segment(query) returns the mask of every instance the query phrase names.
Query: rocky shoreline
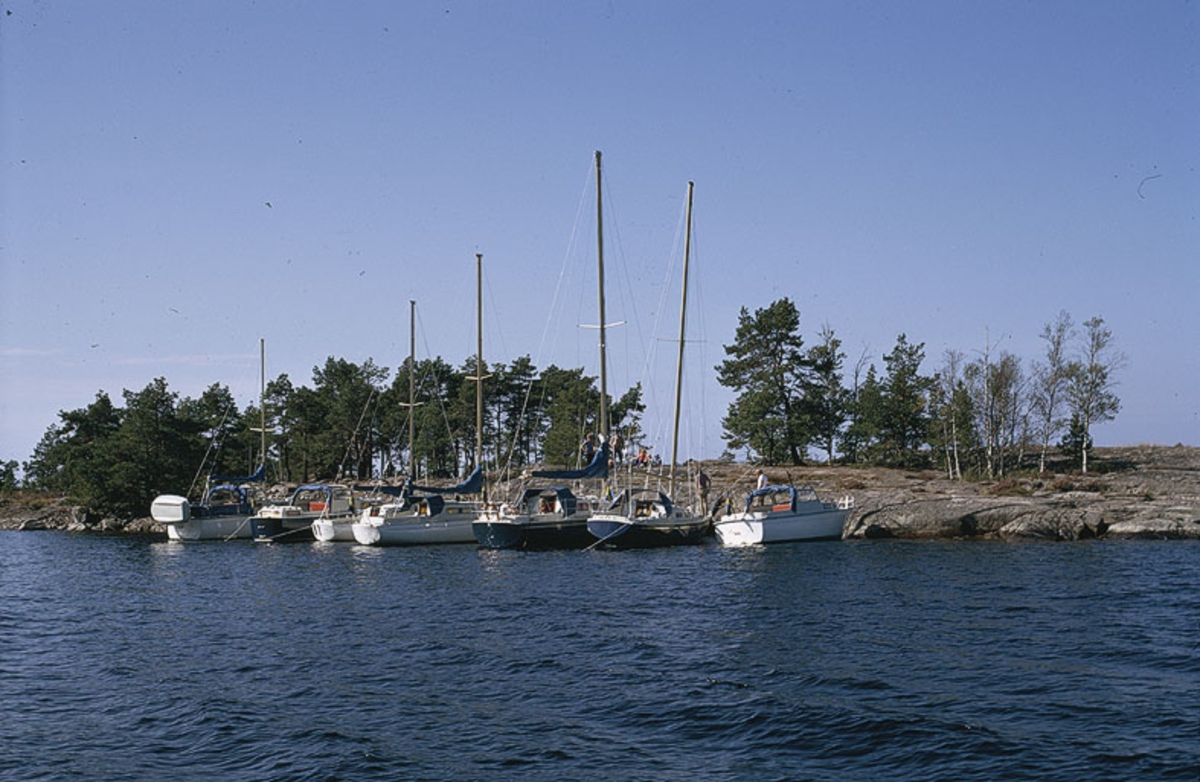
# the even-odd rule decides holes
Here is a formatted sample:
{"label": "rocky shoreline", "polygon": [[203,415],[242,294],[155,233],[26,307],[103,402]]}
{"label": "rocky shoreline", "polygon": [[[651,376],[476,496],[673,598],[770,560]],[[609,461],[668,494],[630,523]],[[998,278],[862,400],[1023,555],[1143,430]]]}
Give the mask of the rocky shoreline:
{"label": "rocky shoreline", "polygon": [[[810,466],[765,468],[771,481],[811,485],[827,500],[849,495],[856,501],[845,526],[845,538],[1044,540],[1071,541],[1089,539],[1200,539],[1200,447],[1139,446],[1095,449],[1096,472],[1088,475],[1050,474],[981,482],[953,482],[938,473],[871,468]],[[125,520],[100,518],[59,498],[20,495],[0,500],[0,530],[58,530],[78,533],[165,536],[164,528],[148,518]],[[721,503],[726,496],[736,505],[752,485],[756,468],[737,463],[711,462],[703,466],[712,478],[714,499]]]}
{"label": "rocky shoreline", "polygon": [[1070,541],[1089,539],[1200,539],[1200,448],[1144,446],[1133,448],[1096,449],[1102,471],[1084,476],[1063,474],[1019,477],[980,483],[953,482],[927,473],[879,475],[873,471],[876,482],[855,491],[856,507],[846,524],[845,538],[864,538],[1046,540]]}

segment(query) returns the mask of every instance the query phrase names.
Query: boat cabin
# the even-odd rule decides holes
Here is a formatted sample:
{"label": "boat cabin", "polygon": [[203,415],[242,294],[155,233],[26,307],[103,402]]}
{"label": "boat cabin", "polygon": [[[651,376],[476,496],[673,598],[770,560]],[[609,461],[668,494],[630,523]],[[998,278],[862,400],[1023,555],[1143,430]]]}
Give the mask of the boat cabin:
{"label": "boat cabin", "polygon": [[811,512],[814,507],[818,509],[826,505],[818,497],[814,489],[810,487],[796,487],[784,485],[772,485],[753,491],[747,496],[745,513],[784,513]]}
{"label": "boat cabin", "polygon": [[671,516],[673,509],[673,505],[671,501],[666,495],[659,491],[651,489],[637,489],[633,490],[625,489],[612,501],[609,510],[633,518],[665,518]]}
{"label": "boat cabin", "polygon": [[575,514],[577,510],[581,510],[579,501],[568,487],[542,487],[526,489],[522,495],[519,506],[525,514],[542,516],[553,515],[565,517]]}
{"label": "boat cabin", "polygon": [[345,486],[322,484],[307,484],[297,488],[286,505],[266,507],[259,514],[265,517],[289,517],[318,515],[325,516],[350,514],[354,509],[354,498],[351,489]]}
{"label": "boat cabin", "polygon": [[230,484],[219,484],[209,488],[201,505],[192,508],[192,515],[199,517],[208,517],[242,515],[253,515],[259,506],[263,504],[264,494],[261,488]]}

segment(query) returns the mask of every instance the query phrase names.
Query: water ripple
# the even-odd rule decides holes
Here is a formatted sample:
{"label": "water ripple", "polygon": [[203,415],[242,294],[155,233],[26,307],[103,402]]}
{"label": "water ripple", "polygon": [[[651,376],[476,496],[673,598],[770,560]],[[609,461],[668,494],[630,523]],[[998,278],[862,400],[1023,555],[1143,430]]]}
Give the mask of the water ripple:
{"label": "water ripple", "polygon": [[1065,546],[851,542],[732,551],[709,546],[642,552],[488,552],[462,546],[377,550],[351,546],[184,545],[54,534],[0,533],[0,730],[6,738],[0,777],[17,780],[146,778],[290,780],[631,778],[665,780],[955,780],[1196,779],[1200,760],[1194,734],[1200,715],[1196,628],[1200,623],[1200,545],[1091,542]]}

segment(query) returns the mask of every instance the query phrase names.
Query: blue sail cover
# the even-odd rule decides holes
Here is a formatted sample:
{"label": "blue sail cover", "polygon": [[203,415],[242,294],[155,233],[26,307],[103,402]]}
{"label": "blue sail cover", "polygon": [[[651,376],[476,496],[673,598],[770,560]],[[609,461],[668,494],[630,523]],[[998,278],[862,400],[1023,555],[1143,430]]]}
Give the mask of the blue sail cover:
{"label": "blue sail cover", "polygon": [[352,490],[364,493],[379,494],[394,497],[399,497],[404,496],[407,491],[407,486],[392,486],[359,484],[353,484]]}
{"label": "blue sail cover", "polygon": [[532,470],[532,476],[559,480],[570,480],[600,478],[607,478],[608,474],[609,454],[609,446],[606,440],[598,450],[590,463],[581,469],[573,470]]}
{"label": "blue sail cover", "polygon": [[259,466],[255,473],[250,476],[210,476],[210,481],[216,483],[231,483],[236,484],[260,481],[265,480],[265,463]]}
{"label": "blue sail cover", "polygon": [[483,471],[481,466],[477,466],[474,470],[462,483],[449,487],[428,487],[416,485],[411,485],[411,490],[437,494],[476,494],[481,492],[483,487]]}

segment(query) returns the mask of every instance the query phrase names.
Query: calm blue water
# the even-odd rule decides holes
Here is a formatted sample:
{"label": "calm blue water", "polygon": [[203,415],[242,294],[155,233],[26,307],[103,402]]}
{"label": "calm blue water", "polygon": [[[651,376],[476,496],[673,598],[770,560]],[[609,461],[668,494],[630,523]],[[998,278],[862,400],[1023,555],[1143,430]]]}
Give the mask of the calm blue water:
{"label": "calm blue water", "polygon": [[7,780],[120,779],[157,780],[639,779],[656,780],[1200,779],[1200,545],[1183,542],[1091,542],[1068,544],[833,542],[737,551],[708,546],[651,551],[532,553],[481,551],[469,546],[378,550],[346,545],[185,544],[51,533],[0,533],[0,777]]}

